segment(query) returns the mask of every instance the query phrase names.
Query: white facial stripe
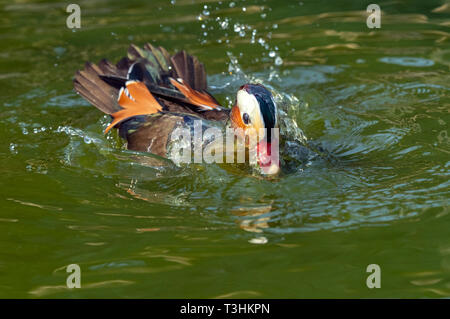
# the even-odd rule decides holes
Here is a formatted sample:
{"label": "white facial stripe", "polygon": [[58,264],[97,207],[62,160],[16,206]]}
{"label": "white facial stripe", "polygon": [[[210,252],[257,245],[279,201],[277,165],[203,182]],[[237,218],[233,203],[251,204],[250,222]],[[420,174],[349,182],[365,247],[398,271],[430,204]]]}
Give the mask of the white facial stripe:
{"label": "white facial stripe", "polygon": [[244,113],[250,114],[249,115],[251,120],[256,121],[254,120],[259,121],[262,123],[262,127],[264,127],[264,122],[259,106],[259,104],[254,95],[248,93],[244,90],[243,89],[238,91],[237,96],[237,104],[239,108],[241,115],[241,119]]}

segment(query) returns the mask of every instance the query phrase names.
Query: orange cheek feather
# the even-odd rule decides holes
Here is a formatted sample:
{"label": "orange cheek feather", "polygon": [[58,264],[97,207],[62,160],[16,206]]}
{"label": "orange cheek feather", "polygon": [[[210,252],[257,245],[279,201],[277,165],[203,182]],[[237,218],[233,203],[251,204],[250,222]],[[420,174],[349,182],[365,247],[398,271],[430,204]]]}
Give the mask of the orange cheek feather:
{"label": "orange cheek feather", "polygon": [[239,108],[238,106],[233,106],[232,110],[231,111],[231,118],[232,126],[235,128],[240,128],[244,130],[246,129],[246,125],[242,122],[242,120]]}

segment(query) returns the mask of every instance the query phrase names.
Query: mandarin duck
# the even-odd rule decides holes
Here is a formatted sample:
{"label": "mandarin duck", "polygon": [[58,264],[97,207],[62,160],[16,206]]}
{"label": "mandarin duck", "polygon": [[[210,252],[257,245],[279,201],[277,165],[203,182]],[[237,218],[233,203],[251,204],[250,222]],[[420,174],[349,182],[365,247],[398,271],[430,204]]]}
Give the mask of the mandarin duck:
{"label": "mandarin duck", "polygon": [[[275,157],[270,158],[272,145],[278,142],[278,137],[271,133],[277,126],[277,108],[271,92],[262,85],[248,83],[243,85],[238,89],[234,106],[230,109],[222,106],[207,90],[207,78],[204,65],[194,56],[182,51],[171,56],[164,48],[146,44],[143,49],[131,44],[127,56],[114,65],[104,58],[98,64],[86,63],[84,69],[76,72],[74,80],[75,91],[102,112],[111,116],[111,122],[105,129],[106,134],[113,128],[118,129],[119,135],[127,141],[127,148],[134,151],[147,152],[170,159],[171,137],[176,128],[185,127],[192,129],[196,120],[202,120],[202,129],[211,126],[239,129],[245,133],[256,132],[257,159],[256,164],[263,174],[277,174],[280,169],[279,160]],[[248,141],[244,146],[249,147]],[[257,133],[264,129],[262,134]]]}

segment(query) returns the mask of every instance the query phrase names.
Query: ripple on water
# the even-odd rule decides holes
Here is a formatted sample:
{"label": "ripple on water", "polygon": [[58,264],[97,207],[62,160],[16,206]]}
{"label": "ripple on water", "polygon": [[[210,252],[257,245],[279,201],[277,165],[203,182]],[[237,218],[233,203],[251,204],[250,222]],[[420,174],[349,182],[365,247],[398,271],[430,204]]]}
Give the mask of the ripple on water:
{"label": "ripple on water", "polygon": [[[410,193],[408,188],[414,180],[430,180],[422,174],[416,176],[401,172],[401,159],[417,151],[430,151],[427,145],[407,145],[403,140],[414,132],[402,126],[392,118],[391,105],[410,103],[418,93],[423,101],[432,95],[434,99],[440,98],[440,92],[446,92],[446,87],[412,82],[390,86],[378,83],[361,83],[344,87],[328,85],[346,69],[334,66],[298,67],[282,76],[272,70],[249,75],[244,73],[237,58],[229,54],[231,74],[220,74],[210,77],[214,94],[230,97],[230,106],[236,89],[243,81],[254,81],[264,84],[274,92],[283,116],[290,120],[282,122],[288,137],[304,140],[302,131],[299,126],[308,128],[305,136],[316,134],[316,140],[340,158],[336,165],[325,161],[316,161],[276,181],[257,181],[247,177],[238,180],[215,165],[198,169],[182,170],[179,181],[174,183],[163,173],[157,174],[132,164],[143,162],[144,154],[132,154],[120,148],[119,144],[89,129],[77,129],[67,126],[58,128],[55,133],[66,133],[71,139],[65,150],[66,164],[102,173],[121,176],[120,188],[127,184],[126,177],[132,177],[133,188],[125,187],[130,195],[151,204],[163,204],[174,209],[189,208],[199,212],[208,212],[208,222],[240,228],[248,234],[248,243],[263,244],[274,241],[279,234],[316,231],[321,229],[342,230],[364,226],[384,226],[393,221],[417,215],[425,206],[415,204],[416,196]],[[384,59],[383,63],[393,63],[405,66],[414,62],[417,66],[427,66],[427,62],[416,59]],[[74,101],[72,95],[62,95],[56,100],[49,99],[49,104],[60,103],[64,106],[71,106]],[[319,96],[307,87],[319,87],[326,84],[327,99]],[[163,196],[159,196],[153,185],[145,182],[159,179],[158,186],[164,188]],[[181,206],[170,199],[170,194],[183,194]],[[405,179],[396,186],[390,183],[403,174]],[[322,128],[319,133],[313,131],[318,122]],[[290,89],[298,92],[293,94],[282,93]],[[227,221],[219,212],[228,213]],[[432,191],[435,184],[431,183],[427,191]],[[382,158],[386,161],[381,165],[376,161]],[[220,185],[215,186],[214,180],[221,180]],[[283,87],[279,88],[281,77]],[[196,176],[193,181],[189,174]],[[375,161],[375,165],[365,164]],[[176,176],[176,170],[170,174]]]}
{"label": "ripple on water", "polygon": [[378,60],[381,62],[389,64],[393,64],[402,66],[421,67],[427,67],[432,66],[435,64],[433,60],[425,59],[426,58],[412,57],[383,57]]}

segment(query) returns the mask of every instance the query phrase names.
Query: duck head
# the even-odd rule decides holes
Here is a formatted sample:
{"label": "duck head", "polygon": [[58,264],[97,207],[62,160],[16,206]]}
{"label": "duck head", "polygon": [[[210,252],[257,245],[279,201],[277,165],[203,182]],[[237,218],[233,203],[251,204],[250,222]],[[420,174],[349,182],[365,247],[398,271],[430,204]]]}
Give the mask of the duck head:
{"label": "duck head", "polygon": [[[236,102],[231,111],[231,126],[236,129],[241,129],[243,133],[249,137],[249,140],[253,139],[256,143],[257,157],[257,162],[263,173],[269,175],[276,174],[280,171],[278,152],[278,142],[277,109],[271,93],[263,85],[257,84],[246,84],[240,87],[237,93]],[[246,144],[247,148],[250,145]]]}

